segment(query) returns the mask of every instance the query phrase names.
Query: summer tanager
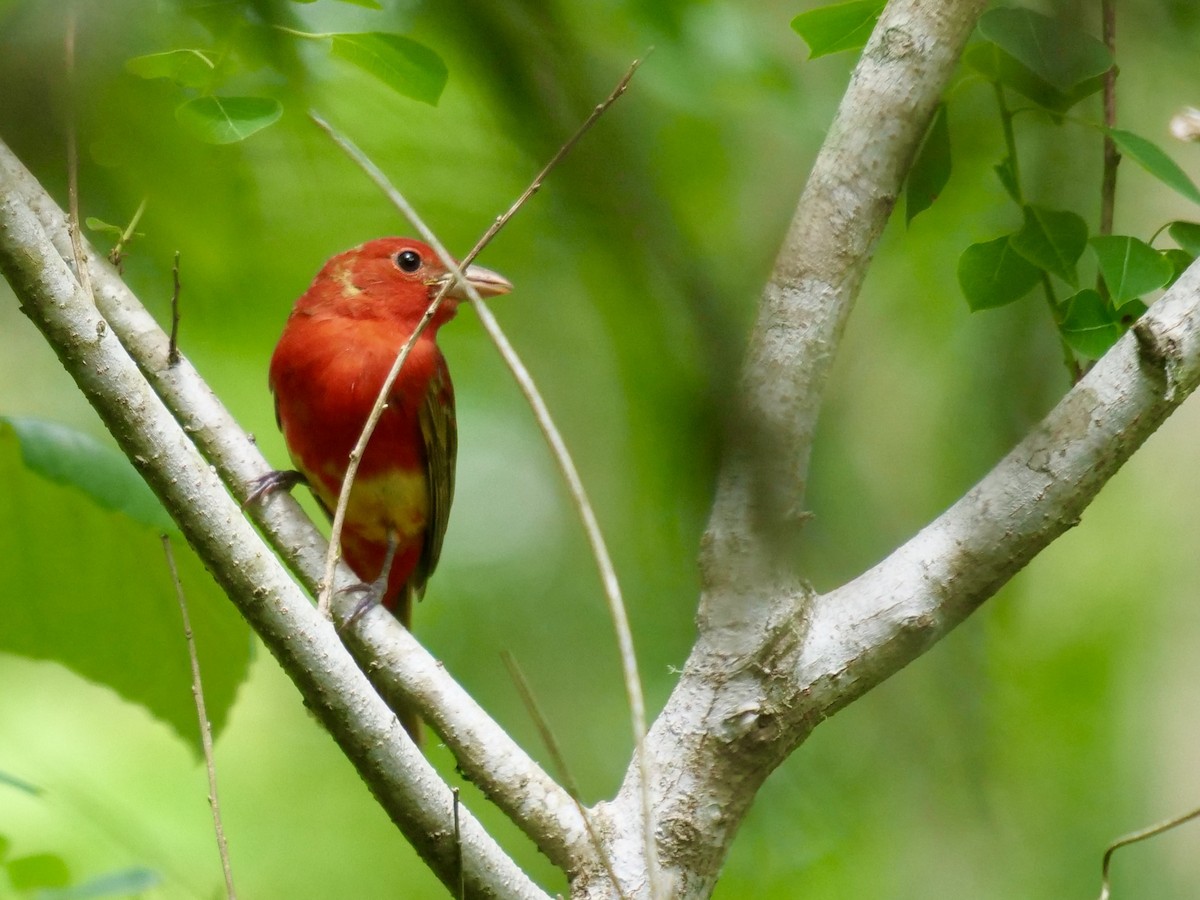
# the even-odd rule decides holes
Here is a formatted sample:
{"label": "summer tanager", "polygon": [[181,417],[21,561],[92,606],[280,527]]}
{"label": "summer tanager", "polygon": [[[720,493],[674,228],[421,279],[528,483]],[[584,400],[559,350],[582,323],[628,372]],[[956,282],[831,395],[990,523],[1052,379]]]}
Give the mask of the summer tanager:
{"label": "summer tanager", "polygon": [[[407,238],[379,238],[332,257],[292,309],[271,361],[269,383],[275,399],[276,416],[295,467],[328,513],[336,506],[351,453],[393,363],[442,285],[453,278],[429,245]],[[431,322],[415,343],[395,382],[386,407],[367,446],[351,490],[341,541],[344,560],[406,627],[410,625],[413,597],[420,597],[439,559],[453,493],[457,437],[453,388],[446,362],[436,343],[437,330],[454,316],[458,303],[467,295],[461,282],[451,286]],[[498,274],[472,264],[463,274],[483,297],[507,293],[513,286]]]}

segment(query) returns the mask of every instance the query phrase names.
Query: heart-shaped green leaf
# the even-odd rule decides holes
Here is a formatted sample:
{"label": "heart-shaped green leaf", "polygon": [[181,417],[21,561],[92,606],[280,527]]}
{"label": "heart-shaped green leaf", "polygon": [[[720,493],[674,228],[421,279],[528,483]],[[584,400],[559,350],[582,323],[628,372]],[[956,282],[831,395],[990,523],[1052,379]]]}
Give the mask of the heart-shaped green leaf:
{"label": "heart-shaped green leaf", "polygon": [[333,34],[332,55],[347,61],[372,74],[400,94],[431,105],[437,105],[448,78],[448,71],[444,62],[436,52],[424,45],[400,35],[380,32]]}
{"label": "heart-shaped green leaf", "polygon": [[1082,100],[1101,90],[1103,86],[1103,75],[1098,75],[1084,80],[1062,92],[1003,49],[989,41],[982,41],[968,48],[963,58],[966,63],[989,80],[1003,85],[1050,112],[1056,114],[1064,113]]}
{"label": "heart-shaped green leaf", "polygon": [[1067,303],[1067,313],[1061,326],[1061,333],[1071,348],[1086,358],[1096,359],[1103,355],[1122,334],[1123,330],[1120,320],[1110,305],[1106,304],[1100,294],[1095,289],[1085,289],[1072,296]]}
{"label": "heart-shaped green leaf", "polygon": [[1025,221],[1023,227],[1012,238],[1012,247],[1032,264],[1055,275],[1075,287],[1078,282],[1076,263],[1086,247],[1088,232],[1087,226],[1083,219],[1073,212],[1052,210],[1028,204],[1023,210]]}
{"label": "heart-shaped green leaf", "polygon": [[1090,244],[1098,260],[1101,273],[1115,307],[1119,309],[1125,304],[1165,285],[1171,278],[1173,270],[1171,263],[1152,247],[1144,242],[1129,236],[1108,235],[1092,237]]}
{"label": "heart-shaped green leaf", "polygon": [[222,145],[242,141],[277,121],[283,113],[282,106],[275,99],[260,97],[227,97],[207,96],[194,99],[179,106],[176,110],[177,121],[196,138],[207,143]]}
{"label": "heart-shaped green leaf", "polygon": [[957,272],[959,283],[971,309],[975,311],[1002,306],[1021,298],[1038,282],[1041,272],[1011,248],[1009,235],[991,241],[970,245],[961,255]]}
{"label": "heart-shaped green leaf", "polygon": [[802,13],[792,19],[791,26],[809,46],[812,59],[842,51],[861,48],[867,41],[885,4],[879,0],[857,0],[851,2],[825,6]]}
{"label": "heart-shaped green leaf", "polygon": [[1003,7],[990,10],[979,21],[979,31],[983,36],[997,45],[1055,88],[1064,93],[1086,80],[1105,73],[1114,63],[1110,53],[1103,43],[1085,32],[1061,20],[1051,18],[1026,8]]}

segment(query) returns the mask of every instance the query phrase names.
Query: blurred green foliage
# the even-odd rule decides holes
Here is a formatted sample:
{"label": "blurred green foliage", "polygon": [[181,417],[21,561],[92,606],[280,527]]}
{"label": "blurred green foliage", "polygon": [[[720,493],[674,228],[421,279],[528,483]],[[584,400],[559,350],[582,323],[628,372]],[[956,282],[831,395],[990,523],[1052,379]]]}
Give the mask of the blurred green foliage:
{"label": "blurred green foliage", "polygon": [[[66,4],[0,0],[0,135],[64,203],[66,123],[74,115],[81,145],[81,213],[122,227],[149,198],[125,262],[127,280],[160,321],[168,322],[173,252],[182,257],[182,348],[273,461],[286,461],[264,380],[268,358],[291,303],[327,256],[376,235],[408,231],[369,183],[306,118],[315,107],[370,153],[459,254],[502,211],[635,57],[656,48],[624,97],[483,256],[518,287],[492,306],[540,384],[581,466],[622,574],[652,710],[664,701],[693,638],[695,550],[711,495],[723,421],[757,296],[853,62],[851,53],[811,62],[790,21],[818,4],[658,0],[466,2],[294,3],[79,2],[75,87],[67,86],[63,56]],[[768,781],[738,838],[716,897],[1092,897],[1102,849],[1116,835],[1200,801],[1200,772],[1194,764],[1200,562],[1192,547],[1200,490],[1192,473],[1199,414],[1189,404],[1138,454],[1075,528],[946,642],[827,724]],[[1056,334],[1033,298],[971,315],[955,280],[962,247],[1023,226],[991,169],[1005,152],[989,86],[965,77],[952,94],[953,171],[933,206],[905,227],[900,215],[885,235],[835,369],[814,456],[804,568],[819,589],[843,582],[880,558],[973,484],[1065,390]],[[544,757],[499,656],[514,653],[548,715],[588,801],[613,794],[631,750],[613,640],[586,546],[529,413],[468,309],[441,334],[459,395],[461,469],[442,564],[416,617],[417,634],[528,749]],[[220,883],[202,773],[188,744],[142,710],[56,665],[9,653],[0,663],[0,772],[43,789],[31,794],[0,779],[0,838],[10,859],[50,854],[64,860],[74,884],[145,868],[163,877],[144,897],[211,897]],[[216,746],[235,879],[245,897],[441,897],[444,892],[395,832],[268,655],[257,654]],[[197,141],[175,123],[181,88],[131,74],[127,61],[178,48],[218,45],[241,9],[251,21],[315,33],[392,32],[419,42],[443,58],[450,75],[436,107],[407,99],[317,42],[283,40],[269,28],[248,28],[228,92],[276,100],[283,116],[250,139],[221,147]],[[88,566],[54,564],[110,527],[84,515],[48,529],[49,510],[20,493],[53,487],[11,472],[0,494],[10,533],[38,539],[36,572],[3,601],[52,615],[68,591],[90,590],[109,623],[59,622],[134,659],[167,652],[140,639],[123,591]],[[1200,13],[1191,0],[1130,0],[1120,5],[1121,126],[1165,144],[1165,120],[1194,96]],[[0,415],[50,418],[103,438],[103,429],[6,291],[0,298]],[[1090,129],[1031,118],[1021,126],[1022,177],[1031,202],[1086,212],[1098,208],[1099,140]],[[1191,897],[1200,881],[1196,835],[1185,830],[1116,857],[1117,896]],[[1119,231],[1148,236],[1164,221],[1196,218],[1196,210],[1136,166],[1123,165],[1117,207]],[[169,622],[177,613],[155,536],[122,549]],[[467,786],[466,801],[545,885],[566,890],[542,859]],[[1040,4],[1094,33],[1095,3]],[[1173,154],[1195,181],[1200,159],[1185,147]],[[157,690],[190,693],[184,669]],[[447,752],[428,751],[450,780],[458,780]],[[204,660],[213,681],[234,660]],[[1077,110],[1097,120],[1094,96]]]}

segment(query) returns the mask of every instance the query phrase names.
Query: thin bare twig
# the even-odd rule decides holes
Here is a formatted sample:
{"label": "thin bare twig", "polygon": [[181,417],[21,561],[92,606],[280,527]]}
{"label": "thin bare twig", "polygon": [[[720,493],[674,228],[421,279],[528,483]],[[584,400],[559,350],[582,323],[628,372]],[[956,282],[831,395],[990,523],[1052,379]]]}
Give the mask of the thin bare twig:
{"label": "thin bare twig", "polygon": [[[582,520],[600,575],[617,637],[642,785],[643,835],[652,896],[659,896],[655,842],[653,838],[650,758],[645,751],[646,721],[644,698],[630,628],[615,569],[577,468],[530,374],[473,287],[464,278],[461,271],[539,188],[550,170],[561,161],[605,111],[623,95],[642,60],[635,60],[606,99],[600,103],[504,214],[500,215],[472,250],[457,263],[411,205],[382,172],[362,151],[311,110],[311,118],[360,166],[427,241],[465,288],[484,326],[517,381],[531,408],[567,483]],[[392,385],[413,343],[442,300],[438,294],[407,345],[403,348],[385,383],[359,443],[364,448]],[[322,601],[326,602],[336,558],[339,522],[336,510]],[[339,512],[345,504],[352,477],[349,467],[339,502]],[[350,464],[357,472],[357,457],[352,453]]]}
{"label": "thin bare twig", "polygon": [[[1106,131],[1103,144],[1103,169],[1099,234],[1110,235],[1113,229],[1117,169],[1120,157],[1110,131]],[[1115,64],[1103,75],[1103,105],[1104,125],[1110,130],[1116,126],[1116,91],[1117,69]],[[1116,0],[1102,0],[1102,32],[1104,42],[1115,61],[1116,51]]]}
{"label": "thin bare twig", "polygon": [[123,273],[123,255],[125,246],[132,241],[136,234],[135,230],[147,207],[148,197],[144,197],[140,203],[131,220],[107,255],[110,262],[117,267],[119,273]]}
{"label": "thin bare twig", "polygon": [[174,256],[174,262],[172,271],[173,281],[173,290],[171,302],[171,312],[172,318],[168,346],[168,364],[174,366],[180,361],[177,338],[180,321],[179,303],[181,290],[180,271],[180,253],[177,249]]}
{"label": "thin bare twig", "polygon": [[627,900],[627,895],[617,878],[609,855],[595,828],[588,810],[581,801],[578,786],[570,772],[558,742],[544,714],[537,703],[530,686],[514,656],[507,650],[503,650],[501,656],[520,697],[536,727],[552,762],[558,771],[559,778],[568,794],[574,802],[603,867],[620,899]]}
{"label": "thin bare twig", "polygon": [[80,232],[78,173],[78,155],[74,100],[76,23],[76,8],[74,4],[68,8],[64,46],[66,74],[69,100],[67,122],[67,155],[69,202],[68,228],[74,257],[76,278],[87,295],[93,297],[90,274],[85,261]]}
{"label": "thin bare twig", "polygon": [[1200,808],[1196,808],[1184,814],[1123,836],[1109,845],[1104,854],[1102,861],[1102,887],[1099,900],[1110,900],[1110,868],[1111,860],[1116,850],[1134,843],[1153,837],[1182,825],[1200,816]]}
{"label": "thin bare twig", "polygon": [[541,187],[546,177],[566,156],[599,119],[626,91],[635,73],[646,57],[653,51],[652,46],[642,58],[635,59],[615,87],[603,101],[595,106],[587,118],[559,149],[507,211],[497,218],[492,225],[477,242],[471,252],[459,264],[463,266],[468,264],[477,256],[512,217]]}
{"label": "thin bare twig", "polygon": [[218,848],[224,876],[228,900],[237,900],[234,886],[226,838],[221,819],[217,788],[216,770],[211,727],[206,711],[198,656],[185,596],[178,572],[169,535],[161,536],[168,567],[176,590],[189,656],[192,679],[192,691],[196,707],[209,785],[209,799]]}

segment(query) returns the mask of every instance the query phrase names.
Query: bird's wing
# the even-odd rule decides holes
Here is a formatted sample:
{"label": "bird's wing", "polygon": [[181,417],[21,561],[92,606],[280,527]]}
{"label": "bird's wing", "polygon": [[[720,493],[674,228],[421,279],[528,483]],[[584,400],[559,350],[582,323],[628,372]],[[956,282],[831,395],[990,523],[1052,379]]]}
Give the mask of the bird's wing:
{"label": "bird's wing", "polygon": [[428,497],[428,514],[425,539],[420,558],[409,583],[419,596],[423,595],[426,581],[432,574],[438,562],[446,529],[453,496],[457,446],[457,432],[453,389],[445,362],[440,359],[428,386],[419,411],[419,422],[425,449],[425,463]]}

